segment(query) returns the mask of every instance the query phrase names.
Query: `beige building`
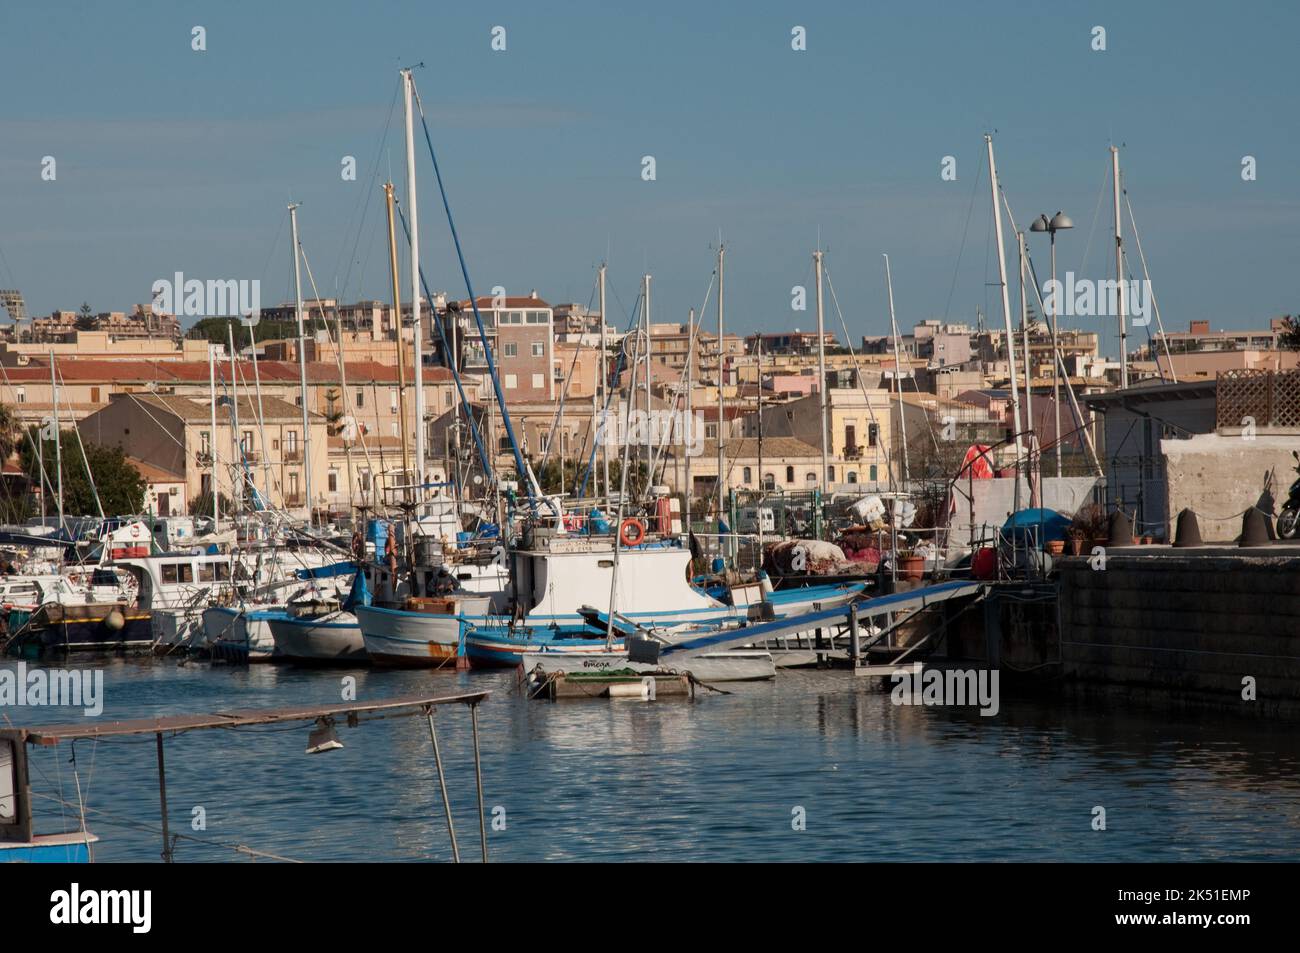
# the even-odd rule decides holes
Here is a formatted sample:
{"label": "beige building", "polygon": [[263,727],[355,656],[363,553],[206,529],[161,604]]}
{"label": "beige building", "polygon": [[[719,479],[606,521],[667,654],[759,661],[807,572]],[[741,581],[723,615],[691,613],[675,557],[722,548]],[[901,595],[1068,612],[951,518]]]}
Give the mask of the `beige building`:
{"label": "beige building", "polygon": [[234,462],[242,451],[250,483],[274,505],[289,509],[305,507],[308,469],[311,474],[313,505],[324,506],[327,475],[327,439],[325,418],[313,413],[310,418],[311,457],[305,462],[301,410],[274,397],[262,397],[260,409],[255,398],[240,396],[235,409],[224,399],[218,403],[214,433],[211,402],[199,398],[143,393],[113,394],[107,406],[86,417],[77,427],[85,442],[120,447],[154,469],[183,478],[187,501],[211,490],[214,466],[217,492],[236,499]]}

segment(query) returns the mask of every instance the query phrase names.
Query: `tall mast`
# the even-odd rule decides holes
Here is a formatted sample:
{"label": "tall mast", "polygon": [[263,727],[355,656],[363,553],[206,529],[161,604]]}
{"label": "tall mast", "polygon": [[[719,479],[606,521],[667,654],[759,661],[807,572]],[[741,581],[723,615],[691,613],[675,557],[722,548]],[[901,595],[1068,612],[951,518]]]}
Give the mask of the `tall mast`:
{"label": "tall mast", "polygon": [[312,522],[312,490],[309,409],[306,362],[306,342],[300,267],[300,247],[296,216],[298,204],[289,204],[294,261],[295,297],[295,310],[299,340],[300,383],[303,439],[303,466],[306,516],[309,528]]}
{"label": "tall mast", "polygon": [[764,436],[763,426],[762,345],[762,331],[756,332],[756,376],[758,388],[757,399],[757,455],[758,479],[760,491],[757,498],[759,502],[756,512],[756,517],[758,540],[758,553],[763,554],[763,505],[766,499],[763,491],[765,487],[764,476],[763,440]]}
{"label": "tall mast", "polygon": [[64,501],[61,459],[61,438],[59,416],[59,395],[55,364],[56,360],[54,351],[50,350],[50,370],[52,389],[53,425],[56,456],[57,506],[58,520],[60,529],[64,528]]}
{"label": "tall mast", "polygon": [[214,533],[219,532],[220,526],[219,507],[218,503],[219,497],[217,480],[216,427],[215,351],[214,344],[208,343],[208,354],[211,404],[210,435],[208,449],[210,460],[210,490],[212,498],[212,506],[213,528]]}
{"label": "tall mast", "polygon": [[725,364],[724,351],[724,264],[725,246],[720,241],[717,256],[718,293],[717,306],[718,344],[718,396],[717,447],[717,517],[720,524],[722,520],[725,506],[726,486],[723,389]]}
{"label": "tall mast", "polygon": [[[1006,336],[1017,467],[1018,471],[1024,456],[1022,435],[1020,406],[1015,355],[1015,343],[1010,308],[1001,211],[998,199],[998,183],[991,135],[985,134],[987,146],[999,273],[1000,289]],[[1019,510],[1019,483],[1017,479],[1015,507]]]}
{"label": "tall mast", "polygon": [[1120,344],[1121,378],[1121,389],[1128,388],[1128,370],[1127,337],[1125,306],[1125,283],[1121,227],[1122,223],[1120,208],[1120,174],[1118,154],[1118,147],[1111,146],[1114,210],[1114,222],[1116,273],[1116,296]]}
{"label": "tall mast", "polygon": [[[413,325],[415,437],[416,502],[420,503],[424,500],[425,466],[425,420],[422,365],[422,331],[420,315],[421,302],[419,256],[418,205],[416,191],[412,105],[414,85],[411,69],[401,70],[403,76],[405,108],[405,133],[408,209],[410,226],[411,286]],[[400,311],[397,321],[400,329]]]}
{"label": "tall mast", "polygon": [[820,408],[821,487],[823,493],[830,493],[828,435],[828,392],[826,376],[823,295],[823,253],[819,248],[814,252],[816,305],[818,338],[818,388]]}
{"label": "tall mast", "polygon": [[232,422],[232,437],[233,459],[236,468],[233,483],[233,500],[237,513],[242,511],[244,475],[244,450],[240,437],[240,425],[237,401],[237,372],[232,320],[227,327],[228,335],[231,382],[230,391]]}
{"label": "tall mast", "polygon": [[652,479],[653,457],[650,420],[651,420],[651,379],[650,298],[651,275],[647,274],[643,276],[643,297],[642,320],[646,342],[645,355],[645,369],[644,392],[646,417],[644,430],[646,466],[646,481],[644,492],[648,499]]}
{"label": "tall mast", "polygon": [[405,363],[401,330],[400,292],[394,219],[394,186],[390,181],[384,184],[387,212],[390,250],[390,266],[392,283],[394,326],[396,337],[395,345],[397,357],[400,431],[402,468],[401,485],[407,487],[403,492],[403,499],[409,500],[409,465],[408,442],[409,436],[407,424],[406,402]]}
{"label": "tall mast", "polygon": [[[599,305],[600,313],[600,350],[598,368],[598,385],[601,409],[608,414],[608,398],[606,308],[606,265],[603,261],[598,272]],[[605,432],[601,448],[604,490],[607,508],[610,500],[609,467],[609,433]]]}
{"label": "tall mast", "polygon": [[686,362],[683,432],[684,482],[684,527],[689,537],[690,531],[692,489],[690,448],[694,440],[692,408],[692,372],[695,353],[695,308],[690,308],[688,320],[688,352]]}
{"label": "tall mast", "polygon": [[250,352],[255,384],[255,391],[257,402],[257,414],[259,437],[262,448],[263,482],[263,499],[267,500],[271,485],[270,464],[265,431],[265,419],[256,350],[256,343],[254,326],[251,322],[248,326],[250,345]]}
{"label": "tall mast", "polygon": [[899,331],[895,315],[894,299],[892,289],[892,276],[888,254],[884,254],[886,269],[888,299],[895,360],[894,385],[897,401],[904,468],[903,473],[903,490],[906,491],[910,478],[910,462],[907,441],[906,418],[902,395],[901,372],[901,356],[899,338]]}

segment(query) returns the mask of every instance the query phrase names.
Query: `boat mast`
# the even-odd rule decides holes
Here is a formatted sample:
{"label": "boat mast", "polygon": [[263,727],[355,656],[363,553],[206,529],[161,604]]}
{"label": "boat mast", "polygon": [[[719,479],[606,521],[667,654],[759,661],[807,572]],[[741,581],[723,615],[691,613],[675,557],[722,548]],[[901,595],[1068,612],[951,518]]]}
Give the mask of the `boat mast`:
{"label": "boat mast", "polygon": [[650,420],[651,416],[651,385],[650,292],[651,275],[647,274],[643,276],[643,297],[642,320],[645,338],[645,371],[644,390],[645,406],[644,447],[646,472],[645,476],[646,482],[642,493],[648,500],[652,483],[653,455]]}
{"label": "boat mast", "polygon": [[[598,368],[598,386],[601,408],[608,415],[608,402],[607,342],[606,319],[606,263],[602,262],[598,272],[598,284],[600,319],[600,352]],[[608,509],[610,499],[609,464],[608,446],[610,434],[605,429],[601,449],[605,498]],[[599,500],[598,491],[595,495]]]}
{"label": "boat mast", "polygon": [[688,536],[691,531],[691,506],[692,498],[691,455],[690,448],[693,444],[692,385],[692,367],[695,355],[695,308],[690,308],[688,320],[688,353],[686,363],[684,412],[683,428],[684,486],[683,498],[684,502],[684,527]]}
{"label": "boat mast", "polygon": [[244,472],[244,450],[240,437],[240,426],[237,401],[237,372],[233,333],[233,320],[227,325],[230,354],[231,383],[230,392],[232,423],[232,439],[233,457],[236,469],[233,482],[233,500],[237,512],[242,511]]}
{"label": "boat mast", "polygon": [[303,309],[300,264],[300,245],[297,226],[296,213],[299,203],[295,203],[288,206],[290,213],[294,263],[295,297],[295,310],[299,341],[300,386],[303,436],[303,466],[306,516],[308,528],[312,526],[312,489],[310,445],[309,406],[306,363],[306,341]]}
{"label": "boat mast", "polygon": [[1125,309],[1125,280],[1123,264],[1123,252],[1121,228],[1122,222],[1120,207],[1120,172],[1117,146],[1111,146],[1114,210],[1114,224],[1116,271],[1116,297],[1120,343],[1121,381],[1121,390],[1129,387],[1128,378],[1127,332]]}
{"label": "boat mast", "polygon": [[903,475],[903,491],[906,492],[910,477],[910,462],[907,442],[906,417],[902,396],[901,373],[901,357],[898,326],[896,320],[892,284],[892,276],[888,254],[884,254],[886,269],[888,300],[893,340],[893,349],[895,358],[894,385],[897,401],[904,468]]}
{"label": "boat mast", "polygon": [[[410,253],[414,365],[414,411],[416,423],[415,440],[416,502],[423,503],[425,478],[425,435],[422,360],[422,331],[420,313],[421,303],[419,257],[418,206],[416,194],[412,101],[413,97],[413,77],[410,69],[403,69],[402,73],[404,89],[405,115],[405,134]],[[400,312],[398,312],[398,325],[400,330]]]}
{"label": "boat mast", "polygon": [[64,505],[63,484],[61,460],[61,439],[59,417],[59,395],[56,371],[56,358],[52,348],[50,353],[50,370],[52,389],[53,425],[56,456],[57,510],[59,527],[63,530],[64,524]]}
{"label": "boat mast", "polygon": [[823,253],[819,248],[814,252],[816,304],[818,337],[818,387],[820,408],[821,486],[823,493],[828,493],[830,489],[829,470],[828,429],[828,400],[824,341],[823,276]]}
{"label": "boat mast", "polygon": [[401,437],[401,448],[403,499],[409,502],[409,479],[407,475],[409,466],[405,376],[401,321],[400,292],[394,220],[394,185],[388,181],[384,186],[388,222],[394,322],[399,390],[399,413]]}
{"label": "boat mast", "polygon": [[210,460],[210,490],[212,499],[213,533],[219,532],[220,528],[219,505],[219,495],[217,483],[216,426],[215,350],[214,345],[209,343],[208,348],[210,391],[211,399],[210,438],[208,444],[208,448]]}
{"label": "boat mast", "polygon": [[756,517],[758,541],[758,552],[761,565],[764,544],[763,515],[765,496],[764,491],[765,485],[763,474],[764,467],[763,450],[763,402],[762,331],[756,332],[756,376],[758,388],[757,401],[757,455],[758,479],[760,491],[757,498]]}
{"label": "boat mast", "polygon": [[[717,439],[717,518],[721,526],[725,509],[726,483],[724,426],[724,399],[723,394],[724,372],[724,265],[725,245],[719,241],[717,256],[718,289],[717,312],[718,334],[718,417],[716,433]],[[720,537],[719,544],[720,550],[723,544]]]}
{"label": "boat mast", "polygon": [[[998,182],[991,135],[985,134],[989,162],[991,190],[999,271],[999,280],[1007,346],[1017,471],[1020,469],[1024,453],[1021,426],[1021,418],[1016,366],[1014,333],[1011,319],[1001,211],[998,199]],[[1015,508],[1019,511],[1019,480],[1017,479],[1015,491]]]}

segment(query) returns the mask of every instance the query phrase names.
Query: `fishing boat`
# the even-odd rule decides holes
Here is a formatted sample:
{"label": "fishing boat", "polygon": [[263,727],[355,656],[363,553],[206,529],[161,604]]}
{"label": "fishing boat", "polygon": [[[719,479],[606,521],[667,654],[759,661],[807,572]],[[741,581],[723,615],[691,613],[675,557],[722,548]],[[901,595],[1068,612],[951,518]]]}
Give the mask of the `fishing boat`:
{"label": "fishing boat", "polygon": [[203,610],[202,619],[206,644],[213,658],[239,663],[251,663],[268,662],[277,656],[276,644],[270,628],[270,622],[288,617],[286,610],[278,605],[241,604],[234,606],[213,605]]}
{"label": "fishing boat", "polygon": [[364,573],[356,573],[353,585],[345,598],[340,599],[338,589],[323,591],[313,586],[287,601],[285,616],[268,619],[268,625],[278,657],[282,660],[304,664],[357,664],[369,661],[359,623],[353,609],[367,598]]}
{"label": "fishing boat", "polygon": [[457,659],[465,657],[465,638],[471,627],[469,616],[484,616],[491,604],[491,597],[466,593],[455,593],[445,596],[408,599],[404,609],[357,605],[354,610],[362,633],[366,653],[374,664],[395,667],[440,667],[457,664]]}

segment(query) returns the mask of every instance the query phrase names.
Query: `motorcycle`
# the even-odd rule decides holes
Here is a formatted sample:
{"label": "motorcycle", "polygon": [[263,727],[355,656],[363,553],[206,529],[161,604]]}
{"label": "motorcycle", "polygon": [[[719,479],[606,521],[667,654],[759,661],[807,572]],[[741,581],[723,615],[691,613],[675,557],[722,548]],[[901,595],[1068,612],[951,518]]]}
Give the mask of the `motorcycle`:
{"label": "motorcycle", "polygon": [[1277,534],[1280,539],[1295,539],[1300,529],[1300,451],[1293,450],[1292,454],[1297,463],[1296,470],[1298,477],[1292,484],[1288,492],[1288,498],[1281,510],[1276,526]]}

